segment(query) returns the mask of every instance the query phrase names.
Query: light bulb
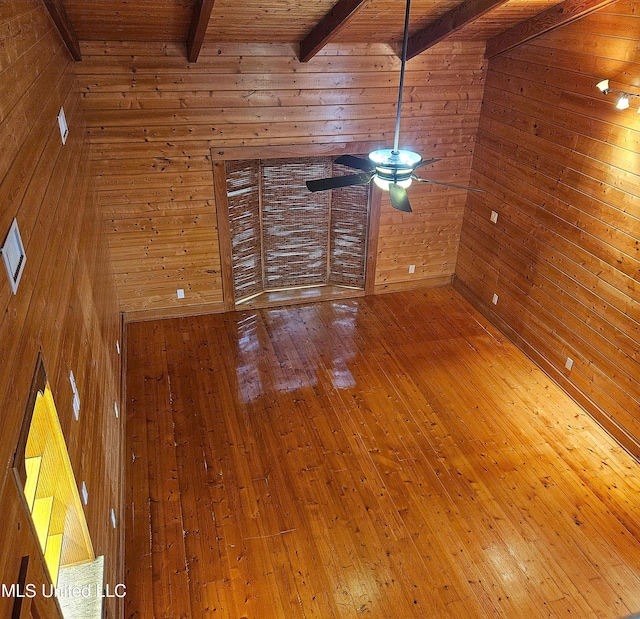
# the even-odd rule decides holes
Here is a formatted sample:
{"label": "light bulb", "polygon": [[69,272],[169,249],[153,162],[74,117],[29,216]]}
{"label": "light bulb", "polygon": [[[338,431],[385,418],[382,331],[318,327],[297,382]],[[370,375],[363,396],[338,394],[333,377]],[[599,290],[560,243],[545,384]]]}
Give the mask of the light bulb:
{"label": "light bulb", "polygon": [[609,81],[610,80],[606,79],[601,81],[595,86],[604,94],[607,94],[609,90]]}
{"label": "light bulb", "polygon": [[629,102],[629,97],[625,94],[623,94],[619,99],[616,105],[616,108],[620,110],[624,110],[628,108],[629,108],[630,103]]}
{"label": "light bulb", "polygon": [[[380,188],[385,191],[389,191],[389,186],[393,181],[387,180],[376,175],[373,180],[376,185]],[[399,180],[396,184],[406,189],[412,184],[412,178],[407,179]]]}
{"label": "light bulb", "polygon": [[374,176],[374,182],[378,187],[384,191],[388,191],[390,182],[388,180],[382,179],[378,176]]}

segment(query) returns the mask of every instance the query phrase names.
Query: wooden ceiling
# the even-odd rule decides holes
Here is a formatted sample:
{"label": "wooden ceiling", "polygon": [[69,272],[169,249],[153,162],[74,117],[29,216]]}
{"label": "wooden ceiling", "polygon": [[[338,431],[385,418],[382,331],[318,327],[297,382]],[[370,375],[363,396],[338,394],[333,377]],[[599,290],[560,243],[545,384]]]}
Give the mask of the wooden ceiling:
{"label": "wooden ceiling", "polygon": [[[307,61],[327,43],[389,43],[397,48],[402,36],[405,7],[405,0],[225,0],[44,0],[75,60],[81,60],[80,41],[148,41],[185,42],[188,59],[195,62],[204,42],[265,43],[288,43],[300,46],[300,60]],[[485,40],[491,42],[491,49],[502,51],[505,39],[510,45],[557,26],[607,4],[610,0],[466,0],[413,0],[411,7],[409,57],[415,56],[444,38],[459,40]]]}
{"label": "wooden ceiling", "polygon": [[[80,40],[144,40],[177,42],[186,40],[196,0],[61,0]],[[336,0],[214,0],[205,40],[213,42],[250,42],[299,43],[337,3]],[[336,40],[341,43],[364,42],[388,42],[400,40],[402,34],[405,5],[405,0],[370,0],[359,3],[357,12],[348,25],[340,31]],[[465,37],[492,36],[530,17],[554,4],[558,4],[558,0],[510,0],[466,29]],[[411,33],[421,29],[461,4],[460,0],[411,0]]]}

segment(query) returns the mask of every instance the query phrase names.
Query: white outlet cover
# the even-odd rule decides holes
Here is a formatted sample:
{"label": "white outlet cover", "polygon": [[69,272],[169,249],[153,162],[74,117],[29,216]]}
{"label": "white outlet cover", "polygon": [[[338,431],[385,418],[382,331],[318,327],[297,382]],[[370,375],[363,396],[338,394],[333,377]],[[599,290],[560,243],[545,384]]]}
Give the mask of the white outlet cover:
{"label": "white outlet cover", "polygon": [[184,289],[177,289],[177,298],[180,299],[184,299],[185,297]]}
{"label": "white outlet cover", "polygon": [[415,264],[414,266],[413,264],[409,266],[409,273],[411,274],[415,273]]}
{"label": "white outlet cover", "polygon": [[498,213],[494,211],[491,212],[490,221],[495,224],[496,222],[497,224],[498,217]]}
{"label": "white outlet cover", "polygon": [[119,417],[119,409],[117,403],[118,402],[114,402],[114,410],[116,419],[120,418]]}
{"label": "white outlet cover", "polygon": [[122,354],[121,353],[120,344],[119,345],[119,340],[116,340],[116,347],[118,355]]}
{"label": "white outlet cover", "polygon": [[82,481],[81,491],[82,493],[82,497],[84,505],[88,505],[88,492],[85,481]]}
{"label": "white outlet cover", "polygon": [[567,357],[565,364],[565,368],[570,371],[572,369],[574,361],[569,357]]}
{"label": "white outlet cover", "polygon": [[117,526],[117,524],[115,512],[113,508],[111,508],[110,513],[111,523],[113,528],[115,529]]}
{"label": "white outlet cover", "polygon": [[492,303],[495,305],[497,305],[498,301],[498,296],[497,294],[493,294]]}

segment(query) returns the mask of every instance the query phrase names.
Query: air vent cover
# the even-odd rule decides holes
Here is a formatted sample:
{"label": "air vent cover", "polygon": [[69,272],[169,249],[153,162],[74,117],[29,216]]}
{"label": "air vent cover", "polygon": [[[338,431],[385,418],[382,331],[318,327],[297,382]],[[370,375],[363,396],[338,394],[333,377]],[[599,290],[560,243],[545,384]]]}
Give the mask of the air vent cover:
{"label": "air vent cover", "polygon": [[17,220],[14,219],[1,250],[13,293],[16,294],[26,260],[26,255],[18,227]]}

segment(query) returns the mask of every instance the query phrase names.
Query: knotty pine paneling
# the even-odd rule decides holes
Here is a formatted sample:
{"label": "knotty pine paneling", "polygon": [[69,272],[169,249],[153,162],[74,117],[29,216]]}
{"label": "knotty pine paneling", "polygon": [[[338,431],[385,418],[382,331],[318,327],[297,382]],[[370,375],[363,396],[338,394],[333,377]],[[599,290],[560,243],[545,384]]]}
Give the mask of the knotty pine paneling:
{"label": "knotty pine paneling", "polygon": [[[120,377],[121,360],[116,351],[116,340],[122,341],[119,311],[103,223],[92,179],[84,116],[75,84],[74,66],[42,3],[37,0],[8,0],[0,7],[0,31],[7,34],[0,48],[0,192],[0,237],[4,238],[14,216],[18,221],[27,257],[17,296],[13,295],[3,269],[0,275],[0,366],[0,401],[0,456],[3,464],[0,491],[0,507],[5,525],[0,533],[0,583],[16,583],[22,555],[31,555],[27,583],[40,583],[44,577],[36,544],[14,480],[11,468],[39,351],[42,355],[55,400],[77,482],[86,481],[90,499],[85,511],[96,554],[106,556],[106,582],[112,586],[122,581],[122,553],[121,530],[122,424],[115,416],[114,401],[122,410]],[[79,422],[74,420],[69,374],[73,370],[82,400]],[[56,117],[63,104],[70,130],[66,145],[62,146]],[[0,595],[0,617],[10,617],[14,599]],[[40,616],[54,616],[50,600],[36,599]],[[118,527],[114,530],[110,523],[110,508],[116,511]],[[115,617],[115,601],[109,600],[110,614]]]}
{"label": "knotty pine paneling", "polygon": [[[167,43],[84,42],[82,63],[76,65],[96,170],[96,186],[108,231],[121,308],[129,317],[223,309],[223,302],[210,148],[372,142],[385,146],[392,145],[400,64],[388,45],[329,46],[308,64],[299,64],[294,46],[283,44],[206,44],[196,65],[185,63],[183,46]],[[484,85],[483,44],[443,43],[408,63],[400,143],[441,160],[420,172],[437,180],[467,184]],[[399,215],[384,196],[377,260],[376,291],[450,281],[453,275],[466,192],[415,183],[410,192],[414,215]],[[185,289],[186,299],[177,300],[177,288]],[[415,274],[409,275],[409,264],[416,265]]]}
{"label": "knotty pine paneling", "polygon": [[[636,103],[626,111],[615,110],[616,97],[601,95],[594,84],[609,77],[613,88],[640,93],[635,85],[640,68],[635,57],[640,17],[635,15],[635,3],[618,2],[592,15],[493,59],[490,63],[471,177],[486,193],[467,196],[456,274],[461,288],[489,316],[503,327],[544,369],[562,385],[635,455],[640,455],[640,186],[638,174],[640,117]],[[488,221],[492,210],[498,213],[497,225]],[[575,363],[570,371],[564,367],[568,356]],[[500,297],[495,307],[491,302],[494,293]]]}
{"label": "knotty pine paneling", "polygon": [[112,39],[172,41],[185,41],[188,33],[195,3],[203,0],[137,0],[133,2],[126,0],[65,0],[64,5],[79,39],[84,40],[108,40]]}

